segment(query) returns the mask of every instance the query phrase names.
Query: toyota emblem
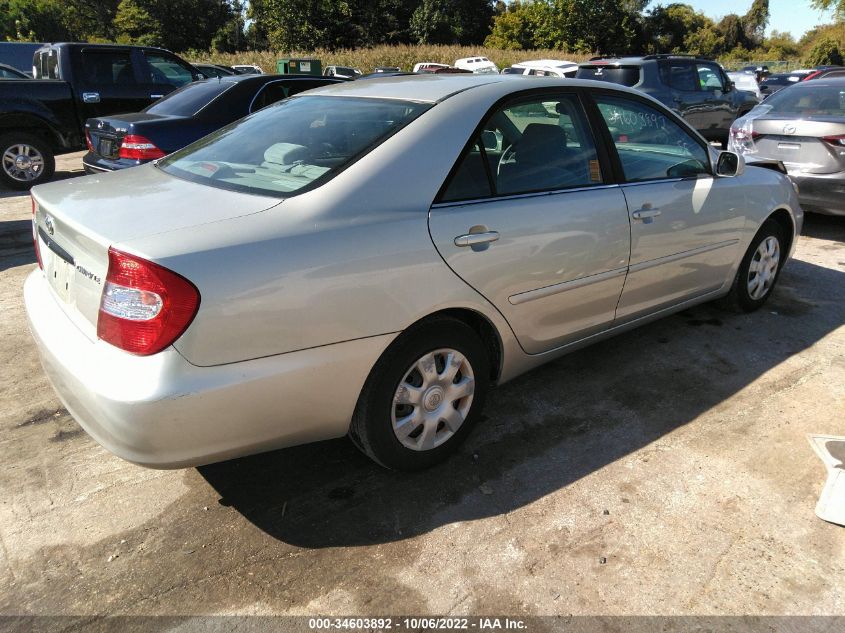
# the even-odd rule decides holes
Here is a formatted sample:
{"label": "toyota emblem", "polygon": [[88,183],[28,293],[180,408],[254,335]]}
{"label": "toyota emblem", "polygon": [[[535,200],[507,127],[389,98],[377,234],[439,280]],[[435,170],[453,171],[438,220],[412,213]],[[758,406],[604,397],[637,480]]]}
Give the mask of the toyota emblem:
{"label": "toyota emblem", "polygon": [[54,235],[54,226],[53,219],[48,214],[45,218],[45,226],[50,236]]}
{"label": "toyota emblem", "polygon": [[796,126],[793,124],[786,124],[783,128],[783,132],[786,134],[795,134],[796,130]]}

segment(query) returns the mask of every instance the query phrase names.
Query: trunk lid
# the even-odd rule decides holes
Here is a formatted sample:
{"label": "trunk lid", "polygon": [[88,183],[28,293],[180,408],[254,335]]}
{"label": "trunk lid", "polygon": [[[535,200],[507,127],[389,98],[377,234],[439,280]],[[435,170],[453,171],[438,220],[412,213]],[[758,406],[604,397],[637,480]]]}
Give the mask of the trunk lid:
{"label": "trunk lid", "polygon": [[[115,117],[103,117],[90,119],[86,122],[85,127],[93,149],[93,153],[101,157],[114,160],[119,157],[119,150],[124,137],[128,134],[139,134],[145,136],[149,135],[151,131],[177,126],[186,122],[184,117],[151,114],[140,112],[141,113],[126,114]],[[162,147],[156,143],[159,148],[166,152],[171,151],[170,147]]]}
{"label": "trunk lid", "polygon": [[754,144],[758,156],[782,161],[789,173],[822,174],[836,173],[845,170],[845,146],[823,140],[823,137],[845,135],[845,120],[839,117],[822,120],[818,119],[809,120],[784,117],[785,118],[757,118],[751,123],[754,136]]}
{"label": "trunk lid", "polygon": [[45,275],[65,313],[91,340],[95,340],[100,300],[108,269],[108,248],[134,238],[157,234],[260,212],[278,204],[280,199],[228,191],[182,180],[161,171],[152,164],[139,167],[35,187],[31,192],[36,205],[35,227]]}

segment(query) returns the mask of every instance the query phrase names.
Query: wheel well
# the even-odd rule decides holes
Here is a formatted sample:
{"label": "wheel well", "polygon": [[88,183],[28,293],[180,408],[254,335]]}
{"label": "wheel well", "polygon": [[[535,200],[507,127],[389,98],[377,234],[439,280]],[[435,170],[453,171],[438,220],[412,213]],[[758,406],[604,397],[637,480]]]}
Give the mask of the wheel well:
{"label": "wheel well", "polygon": [[502,363],[502,344],[496,328],[485,316],[473,310],[461,308],[441,310],[431,314],[418,321],[414,325],[425,322],[431,319],[441,317],[448,317],[461,321],[470,327],[478,334],[484,345],[490,360],[490,382],[496,382],[500,376]]}
{"label": "wheel well", "polygon": [[782,227],[786,243],[784,252],[789,253],[791,249],[794,236],[794,226],[792,218],[789,212],[782,208],[774,211],[768,218],[777,222]]}
{"label": "wheel well", "polygon": [[46,123],[34,117],[22,115],[9,115],[0,119],[0,135],[12,132],[22,132],[34,135],[40,138],[49,145],[50,149],[54,152],[62,150],[62,144],[58,136],[52,128]]}

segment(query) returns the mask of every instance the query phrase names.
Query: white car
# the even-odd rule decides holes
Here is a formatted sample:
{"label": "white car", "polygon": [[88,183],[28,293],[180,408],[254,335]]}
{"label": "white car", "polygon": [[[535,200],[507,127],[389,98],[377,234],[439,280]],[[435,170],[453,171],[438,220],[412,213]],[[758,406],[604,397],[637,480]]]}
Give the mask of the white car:
{"label": "white car", "polygon": [[759,100],[763,101],[763,96],[758,83],[754,75],[749,73],[741,72],[728,72],[727,74],[729,78],[734,84],[737,89],[753,93]]}
{"label": "white car", "polygon": [[517,74],[529,76],[546,76],[574,78],[578,68],[577,63],[569,61],[559,60],[545,59],[543,60],[532,60],[518,63],[502,70],[502,74]]}
{"label": "white car", "polygon": [[449,68],[448,64],[437,63],[433,62],[421,62],[414,65],[412,72],[416,73],[424,71],[431,71],[435,69],[444,68]]}
{"label": "white car", "polygon": [[478,56],[479,57],[462,58],[456,60],[454,66],[461,69],[468,70],[477,74],[495,74],[499,73],[499,69],[488,57]]}

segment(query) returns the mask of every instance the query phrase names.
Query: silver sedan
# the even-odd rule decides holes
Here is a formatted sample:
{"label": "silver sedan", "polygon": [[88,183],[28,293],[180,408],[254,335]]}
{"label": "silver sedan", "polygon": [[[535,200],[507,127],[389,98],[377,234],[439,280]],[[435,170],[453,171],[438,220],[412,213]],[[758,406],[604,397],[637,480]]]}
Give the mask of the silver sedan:
{"label": "silver sedan", "polygon": [[803,217],[792,183],[775,169],[748,166],[735,153],[714,151],[689,125],[660,104],[630,89],[585,81],[434,74],[350,82],[302,94],[257,112],[157,162],[128,170],[33,188],[33,232],[40,266],[25,281],[25,303],[45,369],[67,409],[97,442],[127,460],[153,467],[184,467],[346,434],[380,465],[411,470],[434,464],[456,448],[478,421],[488,389],[569,351],[701,302],[720,299],[744,311],[756,310],[767,300],[800,232]]}
{"label": "silver sedan", "polygon": [[799,199],[805,210],[830,215],[845,215],[845,77],[801,82],[779,91],[732,125],[728,149],[743,154],[748,161],[771,160],[781,161],[799,189]]}

